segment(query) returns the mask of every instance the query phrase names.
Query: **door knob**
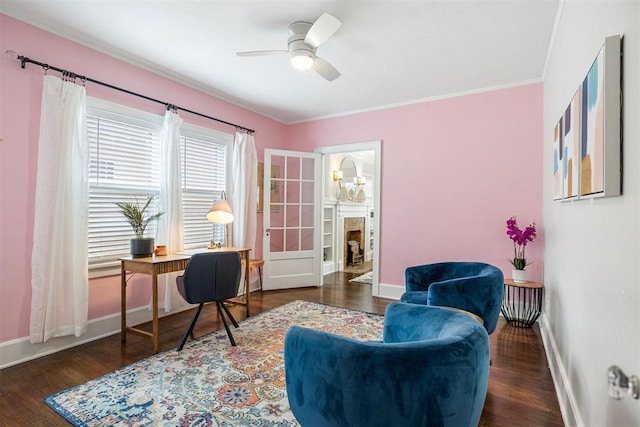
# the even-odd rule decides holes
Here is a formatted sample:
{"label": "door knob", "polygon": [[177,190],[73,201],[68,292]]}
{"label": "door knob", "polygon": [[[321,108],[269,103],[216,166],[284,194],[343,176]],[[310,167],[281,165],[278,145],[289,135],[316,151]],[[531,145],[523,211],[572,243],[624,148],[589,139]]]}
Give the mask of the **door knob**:
{"label": "door knob", "polygon": [[640,380],[637,376],[633,375],[629,377],[624,373],[620,367],[613,365],[608,370],[609,394],[610,397],[616,400],[620,400],[626,396],[630,395],[635,399],[640,399]]}

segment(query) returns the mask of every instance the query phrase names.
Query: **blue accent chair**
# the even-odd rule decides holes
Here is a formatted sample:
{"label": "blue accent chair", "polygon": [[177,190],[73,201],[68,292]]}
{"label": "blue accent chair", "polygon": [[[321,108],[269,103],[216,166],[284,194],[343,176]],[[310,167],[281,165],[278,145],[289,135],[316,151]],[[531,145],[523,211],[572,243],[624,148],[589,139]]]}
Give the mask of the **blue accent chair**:
{"label": "blue accent chair", "polygon": [[484,326],[489,334],[493,333],[497,325],[503,299],[504,285],[504,279],[502,271],[496,267],[489,264],[474,262],[444,262],[410,267],[405,270],[405,280],[406,292],[401,296],[401,301],[410,303],[457,308],[474,314],[482,318]]}
{"label": "blue accent chair", "polygon": [[457,427],[478,425],[487,393],[489,369],[489,339],[486,330],[475,320],[466,314],[444,308],[396,302],[388,305],[385,314],[382,341],[363,342],[321,331],[295,326],[289,329],[285,338],[284,351],[286,386],[291,410],[303,427],[326,426],[404,426],[444,426]]}

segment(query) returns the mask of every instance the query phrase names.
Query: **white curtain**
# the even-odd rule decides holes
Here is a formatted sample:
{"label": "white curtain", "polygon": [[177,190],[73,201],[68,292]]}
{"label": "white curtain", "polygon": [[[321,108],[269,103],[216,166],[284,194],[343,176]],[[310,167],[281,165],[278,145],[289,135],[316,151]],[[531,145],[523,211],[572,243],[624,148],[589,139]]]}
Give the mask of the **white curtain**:
{"label": "white curtain", "polygon": [[[159,220],[156,241],[157,245],[166,245],[168,252],[178,252],[184,250],[184,236],[182,210],[181,159],[180,138],[180,127],[183,121],[179,115],[170,111],[166,111],[161,136],[161,147],[160,168],[161,172],[159,200],[159,211],[164,213]],[[165,311],[168,312],[175,308],[186,304],[177,291],[175,279],[180,273],[167,273],[159,279],[159,284],[164,283],[164,292],[161,296],[161,302],[164,306]]]}
{"label": "white curtain", "polygon": [[49,338],[74,334],[77,338],[86,332],[88,315],[88,159],[89,153],[86,129],[86,97],[85,88],[51,75],[45,75],[42,96],[35,203],[33,244],[32,253],[32,292],[30,322],[30,339],[32,343],[46,342]]}
{"label": "white curtain", "polygon": [[232,224],[232,246],[250,248],[255,252],[256,229],[257,215],[257,154],[253,135],[236,132],[234,142],[232,160],[232,173],[230,197],[229,201],[235,218]]}

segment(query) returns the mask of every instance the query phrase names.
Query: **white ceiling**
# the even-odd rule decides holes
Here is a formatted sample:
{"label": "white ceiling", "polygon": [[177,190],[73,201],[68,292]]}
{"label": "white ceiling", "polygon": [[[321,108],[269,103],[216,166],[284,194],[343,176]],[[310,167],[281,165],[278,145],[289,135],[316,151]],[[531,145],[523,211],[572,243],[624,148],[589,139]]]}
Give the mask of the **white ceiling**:
{"label": "white ceiling", "polygon": [[[285,123],[291,123],[501,87],[541,80],[558,8],[558,0],[315,0],[261,1],[231,0],[116,0],[0,0],[0,11],[11,16],[194,87]],[[333,14],[344,24],[334,36],[318,48],[317,54],[335,66],[343,75],[330,83],[312,71],[299,71],[292,68],[286,55],[240,58],[234,54],[239,51],[287,48],[287,25],[296,20],[315,21],[324,11]],[[52,65],[65,67],[51,60]],[[29,52],[17,52],[28,57]]]}

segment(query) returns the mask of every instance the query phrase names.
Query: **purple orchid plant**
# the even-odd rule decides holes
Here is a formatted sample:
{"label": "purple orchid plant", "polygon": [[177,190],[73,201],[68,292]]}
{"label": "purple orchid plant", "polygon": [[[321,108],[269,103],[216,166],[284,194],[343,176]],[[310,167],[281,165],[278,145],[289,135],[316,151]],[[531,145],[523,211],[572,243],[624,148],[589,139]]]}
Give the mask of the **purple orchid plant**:
{"label": "purple orchid plant", "polygon": [[506,233],[514,243],[514,258],[510,261],[515,270],[524,270],[529,263],[526,262],[525,253],[525,249],[528,242],[533,242],[536,236],[536,227],[534,222],[523,230],[518,227],[516,220],[516,216],[513,216],[506,221],[507,229]]}

